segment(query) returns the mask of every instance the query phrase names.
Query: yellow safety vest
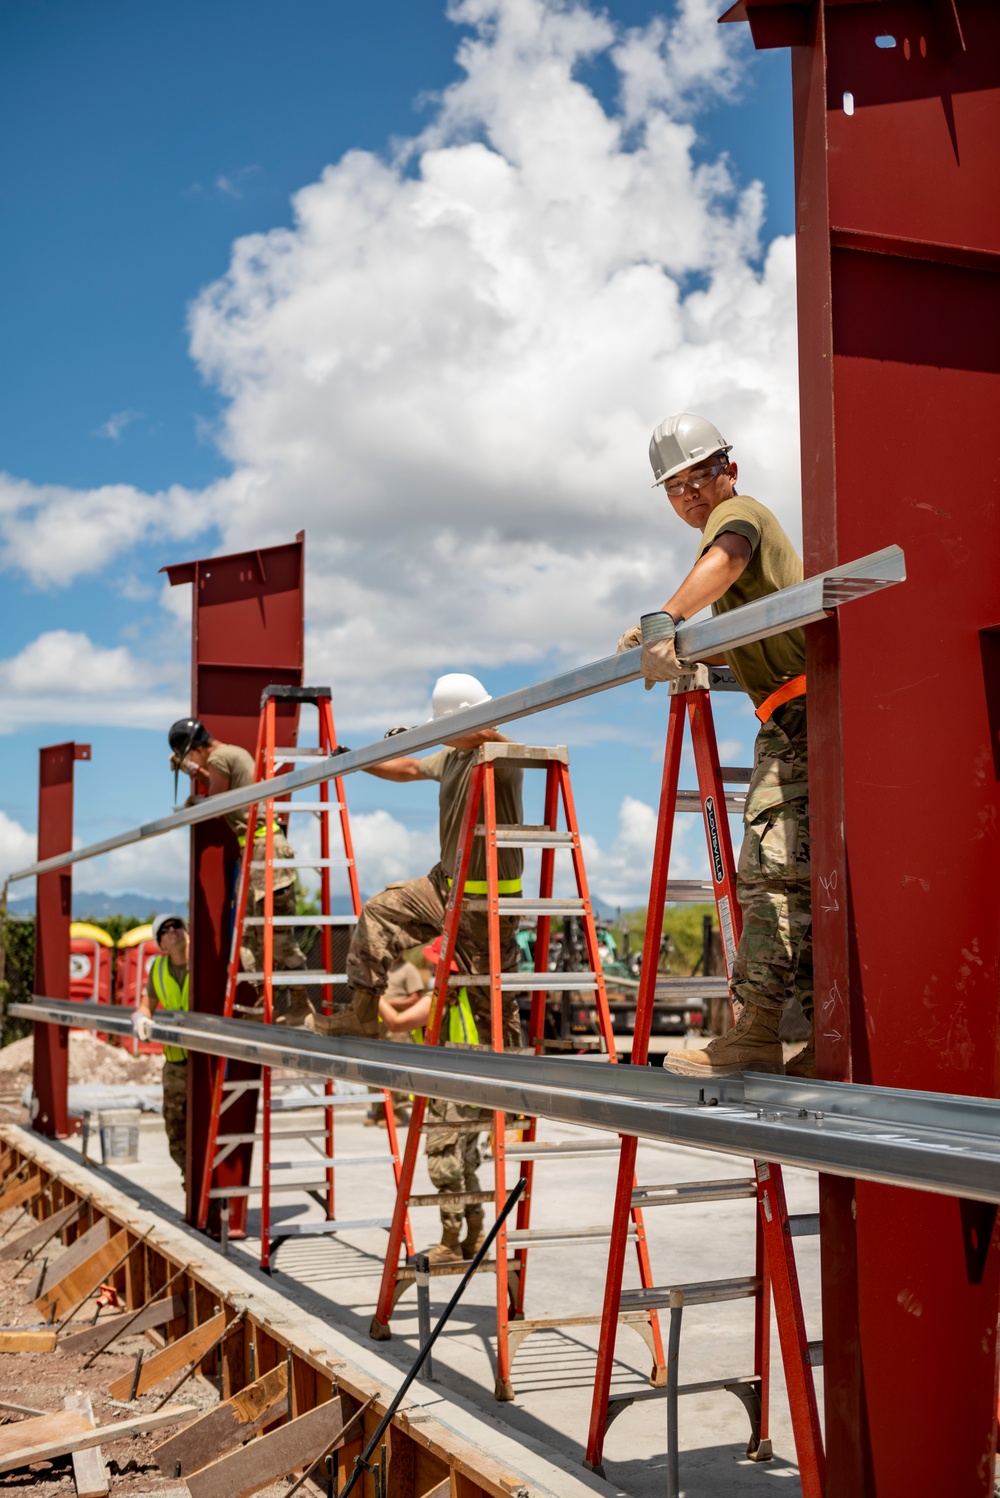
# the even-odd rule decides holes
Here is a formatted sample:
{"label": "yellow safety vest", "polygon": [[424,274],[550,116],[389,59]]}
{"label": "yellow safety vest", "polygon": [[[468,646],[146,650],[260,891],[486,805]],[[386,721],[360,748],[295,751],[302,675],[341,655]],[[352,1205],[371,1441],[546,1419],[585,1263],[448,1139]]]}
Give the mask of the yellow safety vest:
{"label": "yellow safety vest", "polygon": [[[189,1011],[189,974],[185,974],[183,985],[178,984],[171,971],[168,956],[162,955],[155,959],[150,971],[151,984],[159,1007],[169,1010]],[[165,1060],[172,1062],[181,1062],[186,1060],[188,1055],[186,1049],[174,1046],[164,1045]]]}
{"label": "yellow safety vest", "polygon": [[[520,878],[512,879],[499,879],[497,883],[497,894],[502,895],[519,895],[522,891],[522,882]],[[484,880],[467,880],[464,885],[464,894],[489,895],[488,882]],[[453,884],[453,879],[449,875],[446,880],[450,889]]]}
{"label": "yellow safety vest", "polygon": [[[459,991],[455,1002],[449,1005],[448,1018],[448,1042],[452,1044],[479,1045],[479,1035],[466,988],[462,987]],[[424,1030],[420,1029],[409,1032],[415,1044],[424,1044]]]}
{"label": "yellow safety vest", "polygon": [[[255,840],[266,837],[267,828],[264,824],[256,826],[254,836]],[[277,835],[284,835],[284,829],[277,822],[272,825],[272,831]],[[246,842],[246,833],[237,836],[238,845],[243,848]]]}

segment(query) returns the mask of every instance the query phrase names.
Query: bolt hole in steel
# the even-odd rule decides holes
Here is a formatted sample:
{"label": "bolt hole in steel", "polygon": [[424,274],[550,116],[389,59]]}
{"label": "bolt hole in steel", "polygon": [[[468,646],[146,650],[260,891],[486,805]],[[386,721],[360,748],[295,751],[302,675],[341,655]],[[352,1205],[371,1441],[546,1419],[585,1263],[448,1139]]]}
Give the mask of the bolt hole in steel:
{"label": "bolt hole in steel", "polygon": [[895,36],[884,34],[875,37],[875,43],[878,48],[885,49],[895,48],[897,44]]}
{"label": "bolt hole in steel", "polygon": [[846,116],[853,116],[855,108],[853,92],[845,91],[843,95],[843,109]]}

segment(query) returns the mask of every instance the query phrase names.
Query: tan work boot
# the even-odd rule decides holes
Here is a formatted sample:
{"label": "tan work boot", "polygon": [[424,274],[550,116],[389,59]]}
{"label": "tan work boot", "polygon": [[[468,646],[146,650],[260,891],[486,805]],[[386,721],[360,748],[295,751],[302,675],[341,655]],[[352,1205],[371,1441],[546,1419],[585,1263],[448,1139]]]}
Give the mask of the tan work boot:
{"label": "tan work boot", "polygon": [[671,1073],[688,1076],[717,1077],[752,1071],[782,1074],[784,1070],[782,1046],[777,1032],[781,1016],[780,1009],[765,1009],[748,1003],[743,1009],[737,1022],[726,1034],[712,1041],[705,1049],[667,1053],[662,1064]]}
{"label": "tan work boot", "polygon": [[345,1008],[330,1015],[314,1014],[306,1019],[303,1027],[318,1035],[329,1037],[338,1036],[354,1036],[366,1038],[378,1037],[378,1022],[365,1022],[360,1020],[352,1008]]}
{"label": "tan work boot", "polygon": [[809,1038],[803,1048],[785,1064],[785,1075],[802,1079],[816,1079],[816,1060],[814,1035],[810,1034]]}
{"label": "tan work boot", "polygon": [[484,1211],[480,1206],[466,1207],[466,1231],[465,1236],[461,1243],[461,1253],[464,1260],[471,1260],[481,1248],[485,1238],[484,1223]]}
{"label": "tan work boot", "polygon": [[442,1241],[425,1251],[430,1266],[463,1262],[463,1257],[459,1243],[460,1227],[453,1228],[442,1226]]}

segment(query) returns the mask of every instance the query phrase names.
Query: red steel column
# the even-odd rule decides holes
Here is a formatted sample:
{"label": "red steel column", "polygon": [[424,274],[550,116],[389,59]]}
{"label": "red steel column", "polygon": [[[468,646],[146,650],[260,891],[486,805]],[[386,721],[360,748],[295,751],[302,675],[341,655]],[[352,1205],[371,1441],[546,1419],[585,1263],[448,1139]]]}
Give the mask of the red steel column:
{"label": "red steel column", "polygon": [[[164,568],[172,585],[193,584],[192,715],[201,718],[218,741],[240,744],[254,755],[263,689],[271,684],[302,685],[304,650],[304,533],[294,543],[223,557],[214,557]],[[191,1006],[198,1012],[221,1013],[224,1001],[232,919],[231,905],[239,850],[234,836],[222,820],[198,823],[192,830],[190,921],[191,933]],[[211,1100],[209,1058],[191,1054],[188,1081],[187,1219],[195,1219]],[[226,1132],[250,1132],[256,1113],[256,1093],[250,1093],[226,1110]],[[251,1147],[235,1150],[220,1172],[220,1184],[242,1184],[248,1177]],[[292,746],[297,741],[298,705],[278,702],[281,746]],[[228,1074],[234,1079],[256,1077],[260,1069],[231,1061]],[[237,1232],[245,1213],[233,1212],[231,1220]],[[217,1210],[209,1222],[217,1227]]]}
{"label": "red steel column", "polygon": [[[35,944],[34,992],[46,998],[70,998],[70,937],[72,882],[71,868],[64,868],[37,877]],[[73,786],[75,761],[90,759],[90,746],[71,742],[40,749],[40,767],[37,857],[39,861],[71,850],[73,838]],[[37,1023],[34,1027],[33,1050],[33,1086],[38,1109],[31,1125],[38,1132],[52,1139],[69,1135],[67,1096],[68,1078],[68,1028]]]}
{"label": "red steel column", "polygon": [[[995,436],[1000,408],[1000,161],[1000,8],[991,0],[814,0],[808,3],[743,0],[727,17],[749,20],[757,46],[791,46],[795,127],[804,536],[807,574],[895,542],[905,548],[909,581],[808,632],[818,1060],[820,1075],[901,1087],[997,1097],[1000,873],[997,820],[1000,745],[1000,510]],[[996,1428],[998,1269],[992,1209],[859,1182],[821,1182],[828,1498],[992,1495]]]}

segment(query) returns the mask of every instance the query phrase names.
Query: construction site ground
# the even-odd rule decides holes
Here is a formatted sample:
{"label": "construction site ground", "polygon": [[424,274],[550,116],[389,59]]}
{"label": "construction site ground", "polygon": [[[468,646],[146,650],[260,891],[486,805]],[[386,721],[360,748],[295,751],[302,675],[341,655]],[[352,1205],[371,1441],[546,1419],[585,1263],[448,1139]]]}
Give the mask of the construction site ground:
{"label": "construction site ground", "polygon": [[[605,1451],[606,1483],[583,1469],[599,1325],[536,1331],[524,1341],[513,1363],[514,1403],[497,1403],[493,1397],[495,1341],[494,1278],[484,1273],[473,1282],[434,1351],[434,1381],[416,1384],[411,1395],[432,1415],[525,1475],[532,1494],[606,1493],[655,1498],[665,1492],[666,1404],[659,1399],[631,1406],[612,1424]],[[339,1352],[390,1390],[397,1388],[418,1347],[416,1295],[410,1288],[397,1305],[390,1342],[375,1343],[367,1336],[379,1285],[387,1233],[379,1228],[347,1232],[336,1238],[288,1239],[277,1252],[274,1276],[260,1274],[255,1237],[229,1244],[229,1266],[328,1327]],[[776,1331],[772,1324],[771,1462],[753,1464],[744,1456],[749,1426],[741,1403],[725,1392],[688,1396],[680,1402],[681,1486],[686,1498],[729,1498],[800,1491]],[[650,1209],[645,1218],[656,1285],[752,1274],[754,1262],[754,1201],[748,1200]],[[589,1226],[609,1222],[615,1183],[617,1154],[536,1166],[532,1227]],[[752,1371],[753,1306],[748,1300],[686,1310],[679,1358],[681,1384]],[[138,1163],[98,1167],[94,1176],[194,1241],[204,1262],[220,1249],[183,1224],[181,1178],[169,1158],[161,1123],[154,1115],[142,1117]],[[528,1316],[600,1312],[607,1250],[601,1245],[531,1249],[528,1279]],[[65,1392],[92,1392],[98,1424],[115,1412],[100,1405],[111,1376],[131,1366],[135,1353],[124,1343],[121,1352],[105,1355],[84,1375],[67,1356],[39,1354],[0,1362],[0,1384],[28,1404],[57,1409]],[[337,1153],[378,1157],[370,1166],[343,1168],[337,1179],[337,1216],[344,1218],[389,1217],[395,1195],[384,1130],[364,1126],[365,1101],[356,1105],[337,1109]],[[644,1141],[637,1156],[640,1185],[749,1176],[749,1161]],[[149,1465],[148,1454],[159,1437],[147,1435],[104,1455],[132,1471],[114,1479],[113,1490],[164,1493],[178,1486]],[[613,1393],[648,1388],[649,1357],[643,1340],[624,1326],[618,1336]],[[810,1337],[820,1336],[818,1239],[796,1240],[803,1304]],[[4,1325],[31,1321],[14,1263],[0,1265]],[[813,1174],[785,1170],[790,1211],[816,1210],[816,1182]],[[418,1249],[437,1241],[438,1214],[432,1207],[413,1211],[413,1231]],[[277,1213],[288,1220],[324,1215],[308,1198],[277,1198]],[[431,1281],[432,1318],[442,1309],[458,1281],[444,1276]],[[541,1121],[543,1139],[595,1138],[591,1131]],[[80,1165],[78,1136],[53,1147],[69,1162]],[[47,1493],[72,1480],[65,1461],[40,1490]],[[278,1146],[275,1159],[301,1156],[301,1144]],[[639,1283],[633,1254],[627,1262],[626,1285]],[[489,1156],[479,1175],[484,1189],[493,1181]],[[421,1161],[416,1189],[430,1190]],[[251,1205],[249,1228],[252,1236],[259,1216]]]}

